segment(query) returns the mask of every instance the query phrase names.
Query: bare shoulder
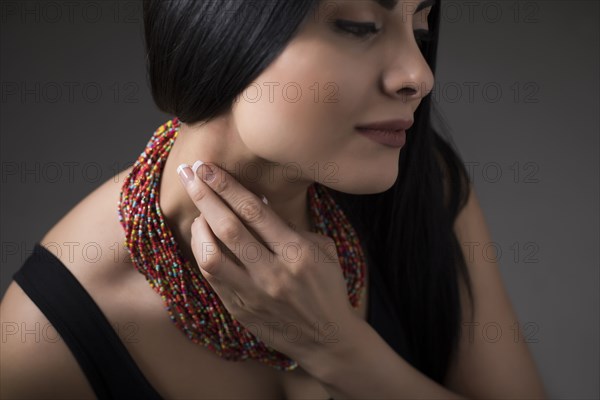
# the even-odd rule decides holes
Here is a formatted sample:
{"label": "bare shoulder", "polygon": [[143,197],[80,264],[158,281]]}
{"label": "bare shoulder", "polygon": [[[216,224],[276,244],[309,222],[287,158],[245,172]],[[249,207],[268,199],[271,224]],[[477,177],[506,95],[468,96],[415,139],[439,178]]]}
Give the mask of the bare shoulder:
{"label": "bare shoulder", "polygon": [[119,278],[120,273],[129,273],[131,268],[124,268],[129,260],[127,249],[123,244],[125,238],[123,230],[119,222],[117,209],[120,191],[125,179],[131,168],[130,167],[107,180],[78,203],[51,228],[40,241],[42,245],[56,255],[75,276],[85,288],[94,291],[100,286],[110,284]]}
{"label": "bare shoulder", "polygon": [[2,327],[2,339],[0,355],[0,398],[42,398],[46,399],[95,398],[93,391],[75,358],[48,320],[14,280],[9,286],[0,305],[0,319]]}
{"label": "bare shoulder", "polygon": [[[509,297],[497,262],[486,255],[484,249],[492,240],[490,232],[474,188],[470,186],[468,201],[457,217],[454,228],[458,242],[461,247],[473,287],[474,307],[474,315],[471,321],[465,286],[461,285],[461,301],[463,310],[462,335],[457,356],[447,376],[446,385],[453,390],[470,398],[546,398],[542,380],[538,372],[526,339],[522,334],[523,330]],[[493,324],[494,336],[488,335],[486,328]]]}
{"label": "bare shoulder", "polygon": [[[278,371],[252,360],[242,363],[233,363],[220,357],[205,347],[193,342],[175,326],[165,309],[163,299],[147,282],[145,276],[134,269],[124,243],[124,231],[118,219],[117,209],[120,191],[129,170],[124,170],[116,177],[108,180],[83,199],[51,228],[40,242],[62,261],[86,290],[106,317],[135,363],[154,388],[166,398],[282,398]],[[1,398],[95,398],[94,394],[75,358],[63,341],[34,343],[22,341],[18,335],[14,335],[9,343],[2,343]],[[59,336],[46,318],[16,283],[12,282],[1,304],[3,328],[8,323],[20,324],[24,322],[48,328],[48,336],[55,338]],[[53,385],[59,385],[64,389],[52,391]]]}
{"label": "bare shoulder", "polygon": [[[2,398],[28,397],[35,398],[95,398],[93,391],[73,354],[47,318],[14,280],[9,286],[0,303],[0,316],[3,333],[2,350],[0,354],[1,373],[0,384]],[[89,291],[100,290],[100,286],[114,278],[119,272],[119,262],[115,262],[120,238],[116,213],[117,202],[123,180],[129,170],[125,170],[105,182],[82,200],[53,226],[39,242],[55,254]]]}

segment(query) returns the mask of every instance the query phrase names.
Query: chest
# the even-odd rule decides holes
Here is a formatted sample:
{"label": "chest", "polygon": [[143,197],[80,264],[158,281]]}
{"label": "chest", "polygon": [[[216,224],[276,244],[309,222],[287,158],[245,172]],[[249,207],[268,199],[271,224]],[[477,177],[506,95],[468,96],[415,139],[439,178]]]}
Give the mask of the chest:
{"label": "chest", "polygon": [[[279,371],[253,360],[238,362],[226,361],[203,346],[192,342],[177,328],[169,318],[161,298],[149,286],[144,277],[136,271],[128,282],[124,282],[130,290],[137,293],[135,302],[137,306],[127,310],[136,310],[135,315],[118,311],[118,304],[124,301],[131,301],[131,296],[121,299],[113,294],[113,302],[106,304],[109,309],[110,319],[116,322],[115,327],[129,327],[118,332],[126,347],[146,377],[159,392],[167,398],[176,397],[203,398],[225,397],[230,398],[328,399],[331,397],[319,381],[314,378],[301,368],[288,372]],[[363,319],[367,318],[368,280],[367,276],[359,308],[354,311]]]}
{"label": "chest", "polygon": [[[317,398],[328,399],[329,395],[318,381],[299,368],[291,372],[281,372],[254,360],[235,362],[225,360],[202,345],[192,342],[171,320],[162,298],[149,284],[145,277],[134,268],[123,245],[123,230],[116,216],[114,206],[120,186],[107,183],[82,203],[47,235],[42,242],[69,242],[98,243],[104,251],[102,260],[92,263],[81,257],[70,259],[63,257],[62,261],[85,288],[107,318],[137,366],[154,388],[165,398],[192,398],[283,399]],[[361,318],[366,319],[369,277],[367,275],[359,309],[354,310]]]}

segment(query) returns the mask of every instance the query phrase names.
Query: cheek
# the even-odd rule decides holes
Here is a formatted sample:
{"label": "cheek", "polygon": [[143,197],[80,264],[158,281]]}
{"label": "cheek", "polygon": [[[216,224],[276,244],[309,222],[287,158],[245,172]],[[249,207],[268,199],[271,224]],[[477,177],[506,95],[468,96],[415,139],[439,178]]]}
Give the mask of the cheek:
{"label": "cheek", "polygon": [[233,111],[235,122],[241,138],[252,151],[265,158],[274,159],[283,152],[288,153],[290,148],[298,149],[313,146],[312,142],[318,139],[319,135],[311,127],[313,121],[319,119],[319,108],[309,103],[302,101],[304,94],[300,92],[296,84],[279,84],[274,79],[266,85],[261,82],[256,82],[246,91],[247,95],[235,106]]}
{"label": "cheek", "polygon": [[342,100],[340,94],[339,75],[317,61],[318,57],[313,55],[308,59],[299,55],[288,49],[248,87],[238,96],[238,102],[234,103],[233,114],[241,138],[249,149],[261,157],[271,160],[282,162],[281,157],[292,157],[295,162],[307,162],[321,156],[331,157],[332,153],[348,135],[349,117],[352,112]]}
{"label": "cheek", "polygon": [[376,193],[391,187],[396,175],[397,153],[374,146],[357,137],[353,126],[374,118],[366,110],[375,75],[369,63],[357,61],[338,49],[308,42],[310,44],[292,44],[250,85],[242,92],[233,106],[233,117],[241,139],[251,152],[262,158],[275,162],[299,164],[306,175],[323,184],[348,193]]}

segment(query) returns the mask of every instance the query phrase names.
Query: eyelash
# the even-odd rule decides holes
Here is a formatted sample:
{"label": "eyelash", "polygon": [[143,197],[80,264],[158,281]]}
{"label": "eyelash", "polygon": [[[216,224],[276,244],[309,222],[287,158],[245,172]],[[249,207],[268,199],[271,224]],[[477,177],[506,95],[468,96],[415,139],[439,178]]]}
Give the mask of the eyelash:
{"label": "eyelash", "polygon": [[[382,29],[377,29],[375,23],[358,23],[345,20],[336,20],[334,25],[341,33],[365,40],[369,36],[377,33]],[[415,30],[415,35],[418,46],[421,47],[426,42],[431,42],[434,38],[433,34],[429,30],[421,29]],[[353,29],[358,29],[358,32],[351,30]]]}
{"label": "eyelash", "polygon": [[[358,23],[345,20],[335,20],[335,26],[341,33],[355,37],[361,38],[365,38],[371,35],[378,33],[381,29],[377,29],[375,23]],[[353,29],[358,29],[358,32],[351,30]]]}

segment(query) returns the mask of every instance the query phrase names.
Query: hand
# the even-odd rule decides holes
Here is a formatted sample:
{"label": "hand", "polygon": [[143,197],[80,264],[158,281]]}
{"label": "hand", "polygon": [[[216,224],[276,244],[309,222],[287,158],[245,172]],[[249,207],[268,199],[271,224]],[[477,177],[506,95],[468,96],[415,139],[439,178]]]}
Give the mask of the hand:
{"label": "hand", "polygon": [[[202,273],[233,317],[268,346],[300,362],[303,357],[323,349],[323,344],[336,343],[338,330],[350,326],[356,317],[349,301],[345,281],[334,241],[326,236],[307,231],[295,231],[258,197],[244,187],[228,173],[214,164],[203,163],[194,173],[187,164],[179,171],[186,190],[201,214],[193,223],[191,245],[194,256]],[[207,165],[214,173],[211,181],[201,179],[209,171]],[[183,178],[182,172],[191,177],[188,182]]]}

